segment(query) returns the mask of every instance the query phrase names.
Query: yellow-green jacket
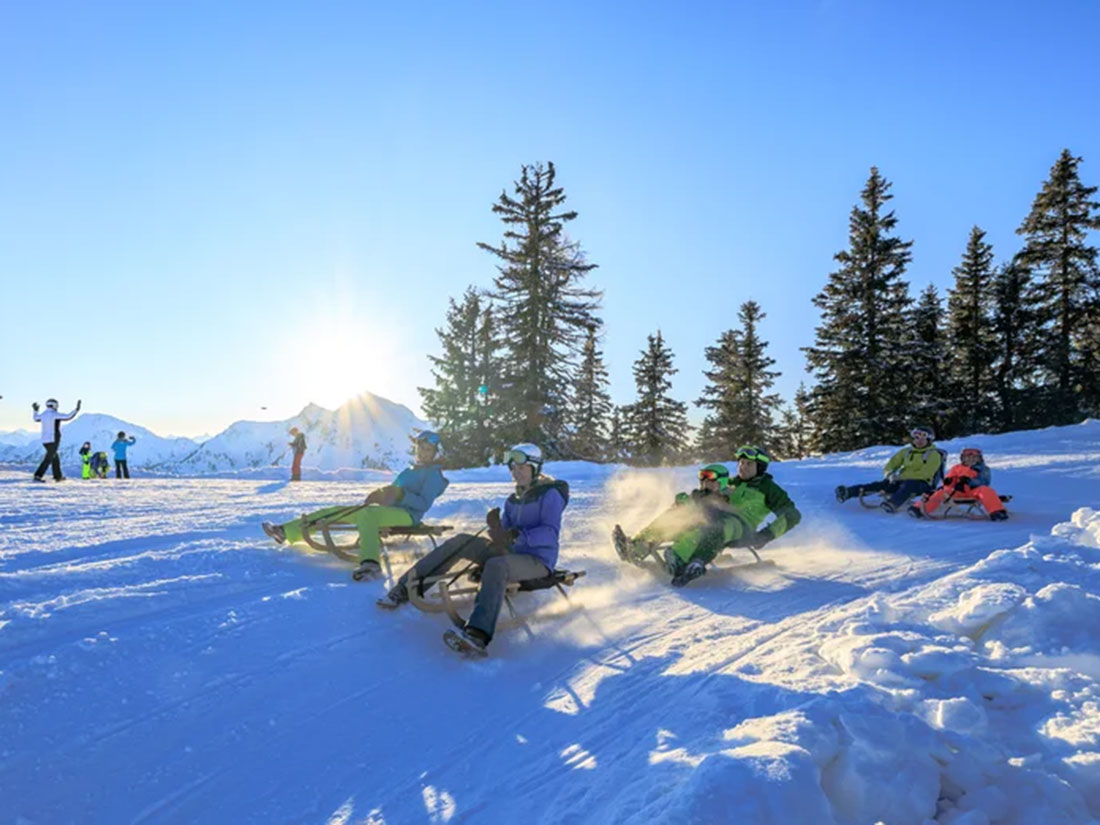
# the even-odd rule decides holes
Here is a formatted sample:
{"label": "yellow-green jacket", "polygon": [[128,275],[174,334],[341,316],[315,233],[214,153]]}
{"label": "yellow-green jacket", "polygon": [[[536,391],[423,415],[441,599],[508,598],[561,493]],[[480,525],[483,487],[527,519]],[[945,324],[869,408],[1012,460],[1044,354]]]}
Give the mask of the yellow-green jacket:
{"label": "yellow-green jacket", "polygon": [[802,516],[785,491],[775,482],[770,474],[765,473],[746,481],[737,476],[731,478],[727,492],[729,503],[754,531],[771,513],[776,517],[767,528],[774,538],[781,536],[800,522]]}
{"label": "yellow-green jacket", "polygon": [[892,456],[885,466],[885,475],[900,480],[915,480],[924,481],[935,486],[938,479],[942,478],[944,467],[944,452],[931,444],[921,449],[910,446],[904,447]]}

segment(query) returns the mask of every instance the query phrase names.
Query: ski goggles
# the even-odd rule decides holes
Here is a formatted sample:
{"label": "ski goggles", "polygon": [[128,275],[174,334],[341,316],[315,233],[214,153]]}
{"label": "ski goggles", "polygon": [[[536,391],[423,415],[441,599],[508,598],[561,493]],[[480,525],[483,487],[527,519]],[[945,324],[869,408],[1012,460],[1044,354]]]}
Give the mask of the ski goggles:
{"label": "ski goggles", "polygon": [[521,464],[536,465],[540,462],[538,460],[529,456],[521,450],[515,449],[509,449],[505,454],[504,458],[507,466],[511,467],[516,464]]}
{"label": "ski goggles", "polygon": [[728,478],[728,473],[722,474],[717,471],[710,469],[701,469],[698,474],[699,481],[717,480],[725,478]]}
{"label": "ski goggles", "polygon": [[755,447],[747,446],[743,446],[737,449],[735,456],[738,460],[745,459],[756,461],[761,461],[770,462],[770,456],[763,450]]}
{"label": "ski goggles", "polygon": [[931,431],[921,428],[915,428],[910,431],[910,435],[912,439],[916,439],[922,437],[930,441],[934,440],[934,435]]}
{"label": "ski goggles", "polygon": [[49,400],[45,403],[46,409],[58,410],[58,402],[55,400]]}
{"label": "ski goggles", "polygon": [[415,437],[414,441],[427,443],[435,447],[439,447],[441,442],[440,436],[436,433],[431,431],[423,431]]}

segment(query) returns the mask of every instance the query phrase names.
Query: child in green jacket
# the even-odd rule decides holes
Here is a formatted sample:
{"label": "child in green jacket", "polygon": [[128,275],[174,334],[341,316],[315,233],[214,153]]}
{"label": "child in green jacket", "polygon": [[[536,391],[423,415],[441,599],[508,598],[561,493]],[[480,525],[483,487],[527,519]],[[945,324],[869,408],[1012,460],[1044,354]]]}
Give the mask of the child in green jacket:
{"label": "child in green jacket", "polygon": [[[742,447],[737,451],[738,475],[732,478],[724,464],[707,465],[699,471],[700,488],[691,492],[677,494],[675,505],[630,540],[617,524],[612,534],[616,550],[621,558],[639,563],[661,544],[672,543],[664,550],[664,561],[674,586],[681,586],[705,574],[707,565],[727,546],[759,549],[795,526],[801,519],[801,515],[787,494],[767,471],[771,459],[765,451],[754,447]],[[770,514],[775,518],[766,526],[760,527]]]}

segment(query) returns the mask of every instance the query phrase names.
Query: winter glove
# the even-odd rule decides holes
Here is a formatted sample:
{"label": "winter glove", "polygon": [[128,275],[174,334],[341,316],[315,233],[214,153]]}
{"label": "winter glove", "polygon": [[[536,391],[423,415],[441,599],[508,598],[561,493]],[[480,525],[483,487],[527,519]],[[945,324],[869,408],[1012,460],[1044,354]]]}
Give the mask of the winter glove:
{"label": "winter glove", "polygon": [[389,506],[399,499],[399,488],[390,485],[373,490],[367,497],[365,501],[366,504],[376,504],[382,506]]}
{"label": "winter glove", "polygon": [[681,492],[676,494],[675,499],[675,505],[681,505],[685,504],[691,499],[688,493]]}
{"label": "winter glove", "polygon": [[770,529],[767,527],[750,535],[747,540],[747,546],[755,550],[763,548],[767,544],[775,538]]}
{"label": "winter glove", "polygon": [[76,405],[76,409],[78,412],[81,408],[82,403],[81,400],[78,400]]}
{"label": "winter glove", "polygon": [[38,403],[39,402],[32,402],[32,407],[33,411],[37,413],[39,411],[40,407]]}
{"label": "winter glove", "polygon": [[490,531],[498,530],[501,529],[501,516],[499,507],[495,507],[488,511],[486,515],[486,523]]}

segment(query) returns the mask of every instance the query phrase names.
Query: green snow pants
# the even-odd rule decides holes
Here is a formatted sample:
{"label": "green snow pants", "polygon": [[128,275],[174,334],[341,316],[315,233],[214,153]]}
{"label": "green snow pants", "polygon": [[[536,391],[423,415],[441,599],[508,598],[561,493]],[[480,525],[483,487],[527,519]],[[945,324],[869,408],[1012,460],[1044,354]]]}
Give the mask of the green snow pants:
{"label": "green snow pants", "polygon": [[[348,512],[349,507],[331,507],[308,514],[305,518],[312,522],[336,515],[336,522],[356,524],[359,536],[359,561],[369,560],[380,561],[381,545],[379,529],[384,527],[413,526],[413,518],[407,511],[398,507],[385,507],[373,504],[361,506]],[[292,543],[302,542],[301,520],[297,519],[282,525],[287,542]],[[341,517],[342,512],[347,514]]]}
{"label": "green snow pants", "polygon": [[669,508],[635,537],[635,541],[655,542],[659,544],[671,542],[671,549],[686,563],[695,558],[709,564],[727,544],[740,540],[746,533],[745,523],[739,517],[692,503],[686,503]]}

